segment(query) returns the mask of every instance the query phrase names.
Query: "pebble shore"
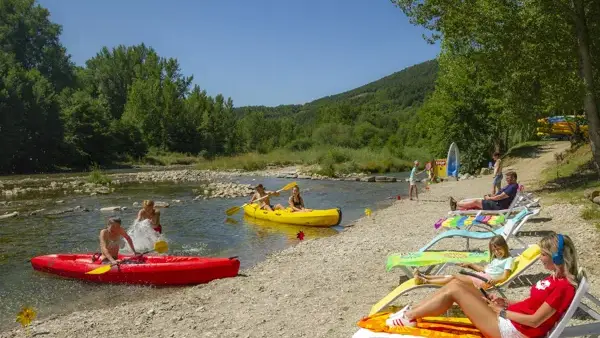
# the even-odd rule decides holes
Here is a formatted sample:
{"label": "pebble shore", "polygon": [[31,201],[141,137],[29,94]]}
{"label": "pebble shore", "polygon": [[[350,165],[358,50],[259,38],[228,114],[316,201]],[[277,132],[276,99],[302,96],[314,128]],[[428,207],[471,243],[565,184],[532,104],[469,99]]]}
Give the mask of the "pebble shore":
{"label": "pebble shore", "polygon": [[[394,253],[416,251],[438,233],[433,224],[449,210],[448,197],[463,198],[481,196],[491,190],[491,179],[484,177],[466,181],[449,181],[433,185],[429,192],[420,194],[421,201],[399,200],[389,207],[361,219],[338,235],[324,238],[306,238],[298,244],[271,255],[268,259],[242,272],[245,276],[214,281],[210,283],[182,289],[161,299],[148,299],[107,308],[75,312],[54,317],[49,314],[40,314],[41,318],[31,325],[31,334],[42,337],[191,337],[350,337],[358,329],[356,322],[368,313],[371,306],[398,285],[403,276],[400,270],[385,272],[385,261],[387,256]],[[600,233],[594,226],[579,217],[581,207],[569,204],[544,205],[543,199],[541,213],[524,226],[518,238],[528,243],[537,243],[542,235],[548,231],[567,233],[575,241],[581,264],[591,278],[590,293],[600,297],[600,285],[597,281],[600,265]],[[552,163],[553,147],[534,161],[523,161],[512,166],[519,174],[519,181],[527,186],[534,181],[544,167]],[[508,296],[517,299],[527,296],[532,281],[542,278],[543,268],[539,262],[523,274],[521,282],[508,289]],[[465,247],[465,241],[460,239],[447,239],[432,248],[454,250]],[[398,305],[424,298],[431,290],[408,293],[396,301]],[[14,330],[0,333],[0,338],[27,337],[24,329]],[[487,242],[471,241],[472,248],[486,249]],[[513,246],[518,243],[512,239],[508,245]]]}

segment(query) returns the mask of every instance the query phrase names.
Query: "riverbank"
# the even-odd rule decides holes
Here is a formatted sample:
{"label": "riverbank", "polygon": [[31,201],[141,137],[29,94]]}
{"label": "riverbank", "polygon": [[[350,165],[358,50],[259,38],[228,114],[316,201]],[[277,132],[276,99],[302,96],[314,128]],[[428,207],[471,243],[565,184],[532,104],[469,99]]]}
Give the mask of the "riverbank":
{"label": "riverbank", "polygon": [[[491,189],[491,179],[484,177],[466,181],[450,181],[433,185],[427,194],[420,193],[421,201],[398,200],[391,206],[361,219],[337,236],[314,239],[307,237],[297,245],[272,255],[266,260],[242,272],[246,276],[216,281],[203,285],[181,289],[160,299],[145,300],[124,304],[117,304],[114,308],[74,312],[70,314],[46,318],[32,323],[31,332],[46,337],[252,337],[350,337],[358,328],[355,322],[368,313],[369,308],[397,285],[400,271],[385,273],[385,259],[390,253],[416,251],[436,234],[433,224],[448,211],[448,196],[458,198],[480,196]],[[542,199],[542,213],[523,228],[524,234],[521,239],[528,243],[538,242],[540,232],[551,230],[571,235],[577,247],[581,264],[591,277],[590,293],[600,296],[600,286],[595,279],[599,271],[600,255],[596,249],[600,243],[600,235],[592,225],[579,218],[578,206],[559,204],[546,207]],[[536,159],[519,161],[510,166],[518,172],[520,182],[528,186],[553,159],[553,155],[562,145],[548,145]],[[449,239],[437,245],[435,249],[453,249],[464,245],[464,240]],[[509,290],[509,296],[524,297],[529,291],[529,286],[519,283]],[[25,330],[17,329],[12,331],[0,333],[0,337],[25,337]],[[543,269],[539,263],[524,274],[537,279]],[[415,292],[401,298],[400,303],[419,299],[427,293]],[[485,248],[486,243],[473,243],[476,247]]]}

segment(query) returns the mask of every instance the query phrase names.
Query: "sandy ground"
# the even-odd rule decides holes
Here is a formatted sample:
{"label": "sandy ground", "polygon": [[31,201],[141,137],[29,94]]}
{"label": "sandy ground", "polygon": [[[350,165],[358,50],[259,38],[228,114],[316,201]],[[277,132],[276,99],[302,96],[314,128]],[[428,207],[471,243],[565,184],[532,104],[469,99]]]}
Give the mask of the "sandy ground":
{"label": "sandy ground", "polygon": [[[300,244],[270,256],[267,260],[242,273],[248,276],[214,281],[205,285],[187,288],[163,298],[116,305],[113,309],[75,312],[67,315],[47,318],[33,323],[31,332],[41,337],[350,337],[358,328],[355,322],[368,313],[369,308],[397,285],[402,274],[399,270],[385,272],[385,259],[391,253],[416,251],[437,234],[433,224],[449,210],[447,199],[450,194],[456,198],[481,196],[491,190],[491,176],[473,180],[446,182],[432,186],[431,191],[421,195],[421,201],[399,200],[390,207],[363,218],[337,236],[317,239],[306,238]],[[591,279],[591,293],[600,297],[600,285],[595,278],[598,274],[600,234],[593,226],[579,218],[579,206],[564,204],[543,207],[541,214],[524,226],[520,238],[530,244],[539,241],[540,231],[554,230],[568,234],[575,240],[582,263]],[[559,143],[548,147],[535,160],[525,160],[510,166],[519,172],[521,183],[532,183],[546,165],[553,160],[553,153],[564,149],[567,145]],[[434,249],[464,249],[464,240],[443,240]],[[509,293],[520,298],[530,292],[527,283],[516,283]],[[396,302],[400,304],[420,299],[426,295],[425,290],[407,294]],[[523,280],[540,279],[541,263],[535,263]],[[25,330],[17,330],[0,333],[0,337],[25,337]],[[479,248],[485,248],[487,243],[476,243]]]}

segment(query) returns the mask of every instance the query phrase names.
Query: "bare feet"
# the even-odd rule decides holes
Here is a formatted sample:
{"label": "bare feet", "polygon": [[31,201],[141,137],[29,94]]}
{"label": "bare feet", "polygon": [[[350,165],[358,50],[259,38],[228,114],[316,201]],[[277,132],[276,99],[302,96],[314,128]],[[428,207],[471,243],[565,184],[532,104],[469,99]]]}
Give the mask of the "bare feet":
{"label": "bare feet", "polygon": [[419,275],[418,275],[414,277],[415,281],[415,285],[419,285],[428,283],[427,279]]}
{"label": "bare feet", "polygon": [[457,206],[457,201],[452,197],[450,197],[449,201],[451,210],[454,211],[456,210]]}

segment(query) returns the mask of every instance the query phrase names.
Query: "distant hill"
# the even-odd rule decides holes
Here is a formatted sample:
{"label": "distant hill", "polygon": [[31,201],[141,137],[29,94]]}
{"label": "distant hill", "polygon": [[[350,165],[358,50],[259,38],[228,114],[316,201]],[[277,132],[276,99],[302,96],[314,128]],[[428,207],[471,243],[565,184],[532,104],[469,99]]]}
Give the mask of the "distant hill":
{"label": "distant hill", "polygon": [[397,113],[410,107],[417,107],[421,105],[427,95],[433,91],[438,69],[438,64],[436,60],[430,60],[407,68],[365,85],[342,93],[324,97],[302,105],[280,105],[275,107],[257,106],[242,106],[234,109],[237,117],[241,118],[247,114],[254,112],[263,112],[266,119],[274,119],[292,117],[297,121],[309,123],[315,120],[318,110],[329,106],[342,105],[360,106],[365,108],[370,107],[381,112]]}

